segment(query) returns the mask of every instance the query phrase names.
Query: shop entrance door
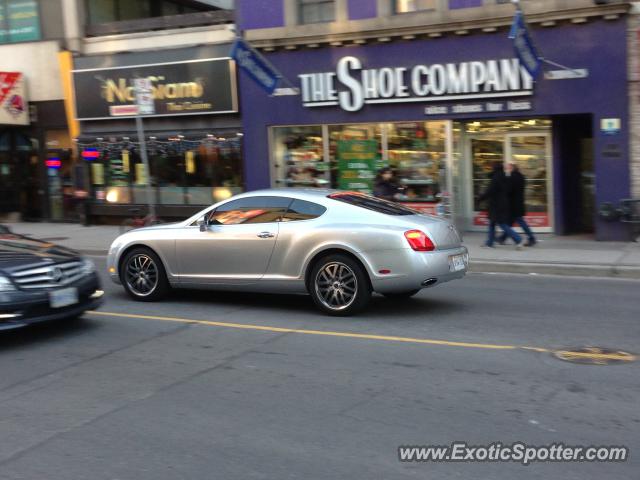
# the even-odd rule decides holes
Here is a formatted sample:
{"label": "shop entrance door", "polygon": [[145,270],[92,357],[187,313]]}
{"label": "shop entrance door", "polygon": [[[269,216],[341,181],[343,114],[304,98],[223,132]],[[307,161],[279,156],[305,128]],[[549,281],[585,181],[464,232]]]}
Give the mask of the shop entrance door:
{"label": "shop entrance door", "polygon": [[467,139],[466,154],[470,168],[467,208],[467,218],[471,218],[471,230],[482,230],[487,224],[486,203],[479,203],[478,198],[486,189],[489,183],[489,176],[494,162],[515,162],[520,170],[526,178],[525,197],[527,223],[537,232],[553,232],[553,222],[551,188],[551,149],[550,134],[541,132],[520,132],[516,133],[470,135]]}

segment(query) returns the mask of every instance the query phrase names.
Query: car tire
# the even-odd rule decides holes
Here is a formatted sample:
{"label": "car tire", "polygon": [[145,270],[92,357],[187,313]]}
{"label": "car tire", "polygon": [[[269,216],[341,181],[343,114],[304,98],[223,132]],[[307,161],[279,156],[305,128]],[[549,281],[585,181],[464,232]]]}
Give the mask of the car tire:
{"label": "car tire", "polygon": [[120,278],[126,292],[135,300],[149,302],[161,300],[169,293],[170,287],[164,267],[159,257],[151,249],[140,247],[142,248],[136,248],[128,252],[121,263],[120,274]]}
{"label": "car tire", "polygon": [[365,270],[357,261],[346,255],[334,254],[319,259],[311,270],[308,282],[309,291],[316,306],[323,312],[333,316],[350,316],[365,308],[371,300],[371,289],[369,279]]}
{"label": "car tire", "polygon": [[415,290],[400,292],[388,293],[384,293],[383,295],[388,298],[398,300],[403,299],[407,299],[414,296],[415,295],[420,292],[421,289],[415,289]]}

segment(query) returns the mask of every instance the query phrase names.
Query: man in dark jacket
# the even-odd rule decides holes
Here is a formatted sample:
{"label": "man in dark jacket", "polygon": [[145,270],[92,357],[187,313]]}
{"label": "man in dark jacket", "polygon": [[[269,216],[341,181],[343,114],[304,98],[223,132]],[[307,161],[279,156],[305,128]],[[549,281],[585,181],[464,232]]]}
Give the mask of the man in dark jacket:
{"label": "man in dark jacket", "polygon": [[[524,231],[528,239],[526,245],[530,247],[535,245],[537,242],[535,237],[524,217],[526,212],[525,205],[525,189],[526,181],[525,177],[514,162],[511,162],[506,164],[506,175],[509,188],[509,194],[508,198],[510,215],[509,220],[509,225],[518,224]],[[504,233],[500,239],[500,243],[504,243],[506,236]]]}
{"label": "man in dark jacket", "polygon": [[495,241],[495,229],[497,224],[501,229],[505,235],[513,239],[518,249],[522,247],[522,237],[510,227],[509,190],[509,185],[501,162],[495,162],[490,177],[490,183],[488,189],[479,197],[479,201],[488,200],[488,206],[489,227],[488,236],[485,246],[493,249]]}

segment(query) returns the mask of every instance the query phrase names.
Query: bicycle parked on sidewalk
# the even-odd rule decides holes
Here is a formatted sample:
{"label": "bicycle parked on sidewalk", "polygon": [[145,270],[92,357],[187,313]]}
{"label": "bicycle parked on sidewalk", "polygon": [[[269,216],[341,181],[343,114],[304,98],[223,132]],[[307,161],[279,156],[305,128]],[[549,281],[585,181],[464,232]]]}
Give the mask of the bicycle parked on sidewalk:
{"label": "bicycle parked on sidewalk", "polygon": [[120,228],[120,232],[124,233],[137,228],[145,227],[155,225],[162,223],[161,219],[156,216],[150,212],[143,216],[141,214],[141,210],[137,208],[134,208],[129,210],[132,216],[132,217],[126,219],[121,223]]}

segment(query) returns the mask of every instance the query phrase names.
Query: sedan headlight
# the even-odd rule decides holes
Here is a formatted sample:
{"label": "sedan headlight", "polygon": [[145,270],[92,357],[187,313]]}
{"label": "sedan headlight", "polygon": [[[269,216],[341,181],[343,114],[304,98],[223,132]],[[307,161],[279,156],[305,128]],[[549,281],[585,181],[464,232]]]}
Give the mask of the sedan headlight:
{"label": "sedan headlight", "polygon": [[96,269],[95,264],[90,260],[86,258],[82,260],[82,265],[81,267],[83,275],[88,275],[94,273]]}
{"label": "sedan headlight", "polygon": [[0,292],[14,291],[15,289],[14,285],[13,284],[7,277],[3,276],[0,275]]}

